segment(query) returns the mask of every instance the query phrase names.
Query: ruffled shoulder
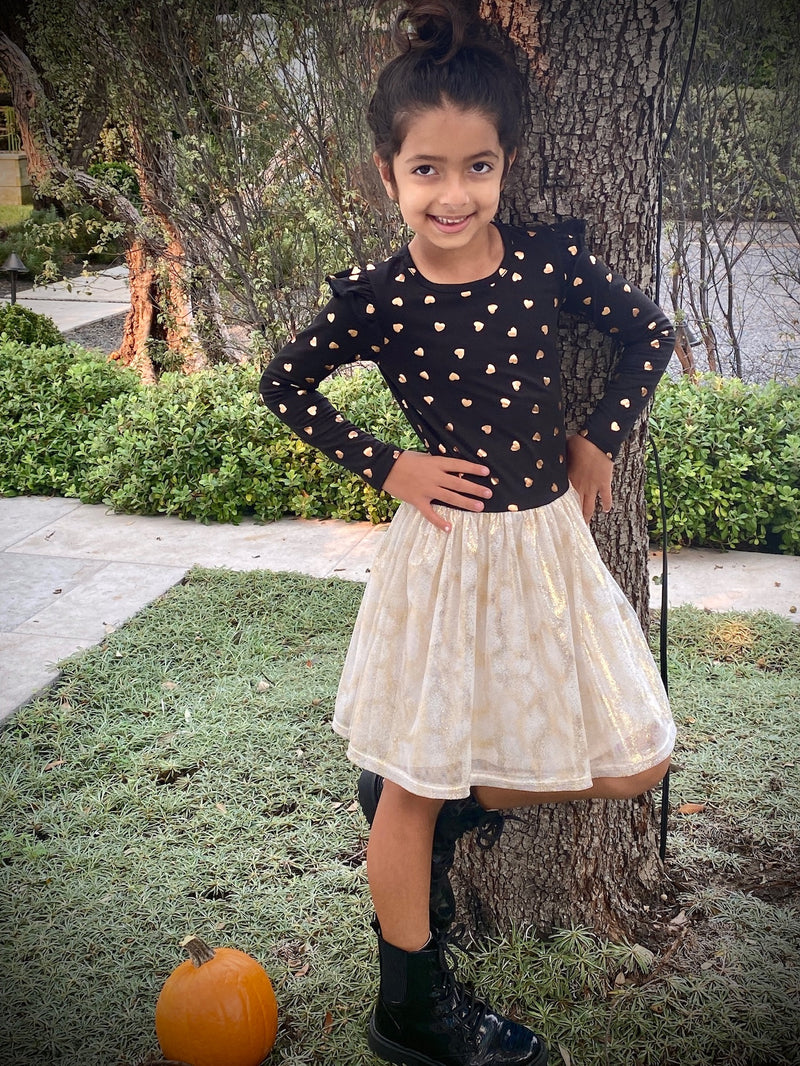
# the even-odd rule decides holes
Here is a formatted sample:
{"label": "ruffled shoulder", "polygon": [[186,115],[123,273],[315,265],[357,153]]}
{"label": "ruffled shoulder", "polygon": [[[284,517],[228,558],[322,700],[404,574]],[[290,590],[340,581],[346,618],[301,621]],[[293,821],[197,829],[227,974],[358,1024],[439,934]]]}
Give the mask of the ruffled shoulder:
{"label": "ruffled shoulder", "polygon": [[346,299],[351,299],[355,298],[364,301],[374,300],[374,291],[370,279],[370,275],[374,269],[371,264],[364,268],[358,266],[327,276],[326,280],[335,296]]}
{"label": "ruffled shoulder", "polygon": [[326,279],[333,293],[333,298],[322,314],[327,316],[329,322],[333,322],[335,317],[339,326],[349,324],[350,330],[358,330],[363,340],[369,343],[373,352],[379,350],[383,340],[382,316],[380,312],[380,300],[373,282],[377,268],[370,263],[367,267],[354,267],[334,274],[328,275]]}

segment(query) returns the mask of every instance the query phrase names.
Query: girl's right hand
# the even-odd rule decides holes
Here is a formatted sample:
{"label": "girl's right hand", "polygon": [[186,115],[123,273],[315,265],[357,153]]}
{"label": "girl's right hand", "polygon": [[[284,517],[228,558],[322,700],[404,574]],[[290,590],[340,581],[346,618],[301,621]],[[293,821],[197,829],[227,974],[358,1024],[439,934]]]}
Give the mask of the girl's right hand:
{"label": "girl's right hand", "polygon": [[390,495],[417,508],[424,517],[436,527],[449,533],[452,525],[431,506],[434,499],[443,504],[478,512],[483,510],[483,500],[492,497],[491,489],[465,479],[462,475],[485,477],[490,473],[489,468],[469,461],[414,451],[403,451],[395,462],[382,487]]}

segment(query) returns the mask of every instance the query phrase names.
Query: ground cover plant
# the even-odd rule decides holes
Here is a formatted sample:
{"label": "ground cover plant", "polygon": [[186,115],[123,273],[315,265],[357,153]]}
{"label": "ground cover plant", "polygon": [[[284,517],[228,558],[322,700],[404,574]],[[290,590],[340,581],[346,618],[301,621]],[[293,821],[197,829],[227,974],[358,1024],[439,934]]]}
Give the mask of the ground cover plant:
{"label": "ground cover plant", "polygon": [[[196,570],[180,585],[92,650],[68,662],[58,686],[20,711],[0,734],[0,1039],[4,1066],[152,1066],[160,1060],[152,1021],[158,990],[181,956],[179,942],[189,933],[255,954],[273,979],[280,1009],[279,1039],[269,1061],[290,1065],[367,1066],[374,1061],[364,1046],[363,1023],[374,995],[376,962],[364,865],[366,826],[355,802],[355,775],[329,725],[338,673],[362,589],[358,584],[285,575]],[[800,679],[800,628],[773,615],[713,615],[685,608],[672,613],[672,691],[681,737],[673,781],[674,812],[666,899],[645,923],[650,931],[639,945],[608,944],[582,929],[564,930],[547,943],[520,929],[503,944],[480,945],[461,965],[500,1006],[546,1032],[555,1061],[578,1066],[754,1066],[796,1063],[800,1032],[800,941],[797,806],[800,794],[797,752]]]}
{"label": "ground cover plant", "polygon": [[27,283],[35,281],[40,284],[53,282],[66,275],[73,276],[91,263],[98,267],[121,258],[125,248],[118,242],[119,226],[107,220],[98,209],[86,206],[76,207],[67,204],[59,213],[54,206],[41,210],[25,205],[5,205],[0,208],[0,263],[13,252],[21,258],[27,269],[21,280]]}

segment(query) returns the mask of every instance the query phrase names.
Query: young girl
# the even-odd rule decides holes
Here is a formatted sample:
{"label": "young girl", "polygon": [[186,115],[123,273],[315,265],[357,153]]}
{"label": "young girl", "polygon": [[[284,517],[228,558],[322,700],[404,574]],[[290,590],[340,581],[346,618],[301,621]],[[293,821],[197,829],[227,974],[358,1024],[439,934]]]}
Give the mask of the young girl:
{"label": "young girl", "polygon": [[[599,499],[610,510],[613,457],[654,390],[673,349],[673,330],[658,306],[586,250],[581,221],[517,228],[495,221],[500,195],[519,142],[523,93],[516,73],[448,0],[412,4],[397,21],[414,27],[399,55],[382,71],[369,110],[377,166],[387,193],[397,204],[414,238],[390,259],[330,277],[333,297],[315,321],[273,359],[260,382],[265,403],[309,443],[402,502],[373,565],[339,687],[333,728],[349,741],[348,757],[363,769],[358,791],[371,826],[367,865],[379,939],[380,992],[368,1029],[369,1046],[384,1060],[408,1066],[540,1066],[548,1060],[544,1042],[527,1028],[497,1014],[457,983],[443,957],[441,933],[453,916],[447,872],[458,836],[491,820],[494,809],[595,797],[633,797],[658,784],[667,768],[675,733],[665,694],[635,614],[598,557],[587,523]],[[617,370],[579,433],[566,439],[556,338],[560,311],[581,315],[620,342]],[[363,359],[375,362],[425,448],[404,452],[349,423],[318,391],[320,381],[341,365]]]}

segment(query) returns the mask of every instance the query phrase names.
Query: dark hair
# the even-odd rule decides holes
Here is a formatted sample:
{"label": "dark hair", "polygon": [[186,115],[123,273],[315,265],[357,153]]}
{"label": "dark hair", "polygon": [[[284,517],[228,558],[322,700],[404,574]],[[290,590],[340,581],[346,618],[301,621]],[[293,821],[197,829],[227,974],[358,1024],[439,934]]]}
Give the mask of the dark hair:
{"label": "dark hair", "polygon": [[473,4],[451,0],[412,0],[397,16],[393,37],[401,51],[381,71],[367,114],[377,153],[389,165],[403,143],[410,119],[421,111],[451,103],[462,110],[481,112],[493,121],[508,164],[509,157],[518,145],[521,131],[523,94],[522,79],[514,66],[485,37]]}

